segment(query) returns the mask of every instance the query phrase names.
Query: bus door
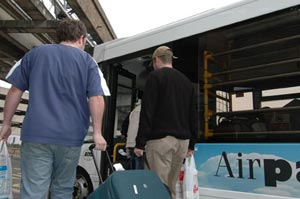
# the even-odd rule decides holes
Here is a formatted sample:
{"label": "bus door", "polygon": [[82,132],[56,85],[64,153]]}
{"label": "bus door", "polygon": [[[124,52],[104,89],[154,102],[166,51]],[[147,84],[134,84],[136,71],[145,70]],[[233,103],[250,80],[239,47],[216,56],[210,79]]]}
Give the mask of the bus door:
{"label": "bus door", "polygon": [[[107,75],[106,79],[110,88],[111,96],[106,99],[106,107],[103,124],[104,124],[104,135],[106,140],[108,144],[108,151],[110,155],[111,153],[113,163],[114,162],[119,159],[121,155],[118,151],[123,148],[125,153],[125,147],[126,137],[121,133],[122,125],[127,116],[131,111],[134,108],[137,96],[136,85],[136,75],[126,70],[119,64],[116,65],[110,65]],[[107,160],[102,159],[102,164],[104,164],[104,168],[110,168],[106,166]],[[110,171],[105,170],[109,173]]]}

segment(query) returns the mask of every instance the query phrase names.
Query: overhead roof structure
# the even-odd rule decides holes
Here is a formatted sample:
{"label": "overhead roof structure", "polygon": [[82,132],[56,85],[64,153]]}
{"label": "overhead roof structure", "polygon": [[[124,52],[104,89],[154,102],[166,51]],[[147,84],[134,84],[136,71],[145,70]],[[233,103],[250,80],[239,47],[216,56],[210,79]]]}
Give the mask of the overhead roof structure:
{"label": "overhead roof structure", "polygon": [[37,0],[1,0],[0,3],[0,79],[3,79],[7,73],[17,60],[18,60],[28,51],[32,48],[39,45],[49,43],[55,43],[56,39],[55,30],[60,19],[64,18],[79,19],[85,23],[89,34],[86,49],[87,52],[92,53],[94,46],[117,38],[98,0]]}

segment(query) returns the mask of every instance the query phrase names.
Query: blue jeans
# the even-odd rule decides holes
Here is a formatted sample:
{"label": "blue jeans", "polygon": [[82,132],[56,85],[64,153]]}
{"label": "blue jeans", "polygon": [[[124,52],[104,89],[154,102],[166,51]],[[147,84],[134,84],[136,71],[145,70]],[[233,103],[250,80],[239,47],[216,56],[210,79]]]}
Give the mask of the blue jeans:
{"label": "blue jeans", "polygon": [[130,169],[133,170],[137,170],[144,169],[144,161],[143,157],[137,157],[134,152],[134,148],[130,148],[129,151],[130,149]]}
{"label": "blue jeans", "polygon": [[76,175],[76,167],[77,167],[80,154],[81,147],[71,147],[56,145],[34,143],[32,142],[22,142],[21,149],[21,185],[20,198],[25,199],[45,199],[45,198],[50,187],[50,194],[52,199],[72,199],[73,188],[74,182]]}

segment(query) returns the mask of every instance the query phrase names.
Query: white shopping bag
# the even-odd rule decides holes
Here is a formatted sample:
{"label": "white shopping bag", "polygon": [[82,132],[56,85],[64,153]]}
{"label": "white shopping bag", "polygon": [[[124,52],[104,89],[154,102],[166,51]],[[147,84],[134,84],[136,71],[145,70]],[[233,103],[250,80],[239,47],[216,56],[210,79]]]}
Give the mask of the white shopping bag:
{"label": "white shopping bag", "polygon": [[0,199],[12,199],[12,173],[11,160],[8,151],[7,147],[6,142],[2,141],[0,141]]}
{"label": "white shopping bag", "polygon": [[180,172],[179,177],[176,184],[176,199],[183,199],[183,189],[182,185],[183,186],[184,170],[184,165],[182,165]]}
{"label": "white shopping bag", "polygon": [[195,162],[193,154],[191,157],[185,159],[184,169],[183,188],[183,199],[199,199],[198,181],[197,174],[198,173],[196,167]]}

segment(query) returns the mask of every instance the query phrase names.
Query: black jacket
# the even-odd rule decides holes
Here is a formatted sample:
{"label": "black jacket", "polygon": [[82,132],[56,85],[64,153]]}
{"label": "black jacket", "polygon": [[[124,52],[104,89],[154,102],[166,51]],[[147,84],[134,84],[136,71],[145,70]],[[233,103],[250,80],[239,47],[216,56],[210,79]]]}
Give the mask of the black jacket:
{"label": "black jacket", "polygon": [[194,149],[196,133],[196,108],[194,100],[194,88],[189,79],[176,69],[166,67],[154,71],[150,73],[146,83],[144,95],[143,95],[138,134],[136,140],[136,147],[143,150],[148,140],[164,138],[166,136],[173,136],[179,139],[190,139],[189,149]]}

